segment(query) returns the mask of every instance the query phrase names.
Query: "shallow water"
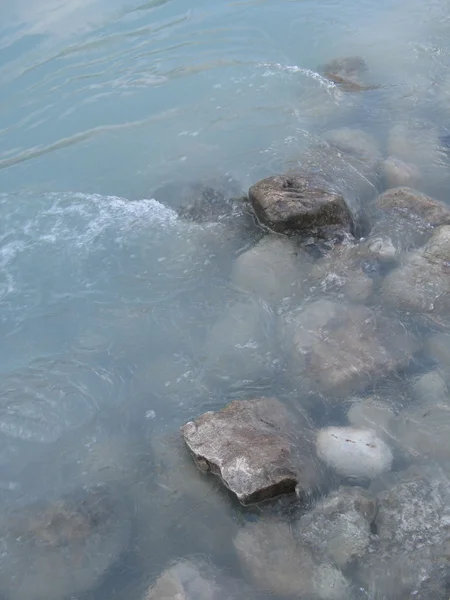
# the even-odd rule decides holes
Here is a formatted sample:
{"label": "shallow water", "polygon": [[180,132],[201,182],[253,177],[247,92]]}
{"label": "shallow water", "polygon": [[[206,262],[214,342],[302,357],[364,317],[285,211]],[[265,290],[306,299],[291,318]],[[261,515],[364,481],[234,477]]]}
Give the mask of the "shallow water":
{"label": "shallow water", "polygon": [[[243,510],[212,480],[199,477],[178,440],[178,426],[208,410],[219,409],[231,399],[275,394],[295,410],[307,410],[317,426],[343,423],[344,413],[331,402],[286,377],[285,349],[275,335],[280,308],[239,292],[230,279],[235,259],[262,236],[262,231],[242,212],[203,224],[180,219],[176,210],[185,203],[191,184],[205,181],[231,197],[241,197],[256,180],[297,165],[303,151],[333,127],[362,128],[374,136],[386,158],[389,132],[395,126],[411,128],[413,143],[402,149],[423,171],[420,190],[448,203],[450,110],[449,16],[445,0],[362,2],[327,0],[246,1],[126,0],[22,0],[2,5],[0,31],[0,281],[0,500],[3,513],[90,483],[125,487],[131,524],[123,556],[105,578],[75,592],[76,597],[139,599],[147,585],[175,560],[200,554],[232,576],[242,577],[231,540],[243,523],[259,518],[261,510]],[[369,391],[395,397],[396,408],[408,406],[412,377],[446,361],[426,343],[409,368],[398,374],[371,382]],[[362,55],[369,65],[368,81],[381,87],[361,93],[348,93],[319,73],[319,67],[335,56]],[[433,327],[446,336],[446,327],[382,308],[423,342]],[[300,300],[327,295],[327,286],[312,287]],[[0,576],[0,596],[21,600],[21,592],[3,591]],[[283,502],[272,510],[290,513]],[[58,593],[72,595],[63,583]]]}

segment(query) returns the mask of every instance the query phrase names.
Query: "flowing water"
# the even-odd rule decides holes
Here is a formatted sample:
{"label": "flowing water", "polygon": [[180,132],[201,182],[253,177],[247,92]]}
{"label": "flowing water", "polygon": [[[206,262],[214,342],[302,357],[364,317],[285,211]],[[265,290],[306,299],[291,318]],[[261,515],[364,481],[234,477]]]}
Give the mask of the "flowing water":
{"label": "flowing water", "polygon": [[[324,131],[337,127],[361,128],[375,136],[385,157],[388,132],[396,125],[414,128],[413,162],[420,163],[431,136],[442,144],[424,159],[421,190],[448,202],[448,120],[450,116],[450,19],[446,0],[236,0],[23,0],[0,3],[0,500],[3,516],[91,484],[111,485],[127,498],[126,518],[131,522],[120,560],[101,578],[80,574],[81,584],[71,575],[74,557],[38,578],[41,587],[0,586],[1,599],[126,598],[140,600],[146,587],[169,565],[184,557],[201,556],[241,582],[242,574],[231,542],[237,530],[260,513],[242,509],[212,480],[199,477],[179,441],[178,427],[206,410],[218,409],[232,399],[271,394],[295,404],[302,400],[283,375],[282,358],[274,346],[273,315],[254,298],[241,295],[229,278],[234,260],[263,235],[251,218],[237,228],[231,216],[202,223],[179,218],[177,211],[197,184],[208,183],[230,197],[240,197],[257,179],[287,170]],[[362,55],[369,66],[370,83],[381,86],[361,93],[348,93],[323,75],[319,67],[338,56]],[[257,311],[257,330],[267,346],[271,372],[256,367],[249,353],[234,361],[229,349],[246,346],[230,322],[247,323]],[[376,383],[401,396],[414,372],[425,372],[435,360],[424,351],[409,370],[393,381]],[[316,425],[335,422],[342,417],[323,400],[315,412]],[[5,542],[0,552],[7,571],[20,573],[27,556],[14,559]],[[415,332],[425,338],[430,324],[414,323]],[[92,561],[115,545],[92,549]],[[281,597],[266,589],[258,598]],[[50,583],[58,570],[61,585]]]}

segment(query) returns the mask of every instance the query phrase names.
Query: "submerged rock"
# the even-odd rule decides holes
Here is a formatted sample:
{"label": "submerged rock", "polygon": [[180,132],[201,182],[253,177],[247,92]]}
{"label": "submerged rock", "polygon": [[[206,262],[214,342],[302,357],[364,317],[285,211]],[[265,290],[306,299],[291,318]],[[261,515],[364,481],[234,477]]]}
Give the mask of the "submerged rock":
{"label": "submerged rock", "polygon": [[182,560],[164,571],[146,593],[143,600],[239,600],[252,597],[251,591],[247,589],[243,583],[235,581],[218,573],[209,565],[202,561]]}
{"label": "submerged rock", "polygon": [[370,429],[375,431],[376,435],[385,441],[391,438],[392,423],[396,415],[394,402],[375,396],[371,396],[367,398],[351,398],[352,404],[347,413],[347,417],[349,422],[353,427],[358,428]]}
{"label": "submerged rock", "polygon": [[302,281],[301,275],[305,268],[311,264],[310,256],[290,239],[282,236],[269,235],[264,237],[258,244],[238,257],[233,267],[231,279],[233,284],[241,290],[254,294],[270,305],[276,304],[284,298],[295,294],[300,288]]}
{"label": "submerged rock", "polygon": [[402,186],[391,189],[378,196],[375,202],[376,206],[381,210],[387,212],[394,212],[407,218],[411,216],[415,216],[421,219],[426,223],[433,226],[448,224],[450,223],[450,208],[445,204],[411,188]]}
{"label": "submerged rock", "polygon": [[361,57],[355,56],[348,56],[335,59],[326,64],[320,69],[328,79],[341,86],[346,92],[354,92],[375,89],[379,86],[365,84],[362,80],[362,76],[367,70],[367,64]]}
{"label": "submerged rock", "polygon": [[55,502],[38,503],[4,516],[0,525],[3,551],[0,557],[0,587],[10,600],[57,600],[79,594],[96,586],[108,570],[118,559],[126,547],[129,538],[130,522],[121,500],[114,498],[108,488],[100,486],[88,489],[82,489]]}
{"label": "submerged rock", "polygon": [[210,471],[221,478],[222,482],[235,494],[241,503],[245,505],[262,501],[283,494],[296,492],[300,495],[310,493],[317,485],[319,474],[311,440],[311,432],[306,429],[293,437],[292,418],[281,403],[272,397],[259,399],[235,401],[216,413],[209,411],[194,421],[189,422],[181,428],[182,435],[199,469],[203,471]]}
{"label": "submerged rock", "polygon": [[[448,597],[448,588],[445,596],[448,571],[448,555],[450,540],[449,528],[450,518],[450,486],[447,476],[439,469],[414,469],[398,474],[388,489],[378,495],[378,511],[375,523],[378,539],[358,570],[358,574],[368,588],[375,582],[378,592],[392,598],[404,598],[439,599]],[[432,582],[434,587],[433,594],[429,586]]]}
{"label": "submerged rock", "polygon": [[377,510],[376,501],[363,489],[359,487],[347,487],[343,486],[318,502],[313,509],[301,517],[295,527],[296,534],[301,544],[312,548],[315,553],[326,558],[339,568],[344,569],[349,563],[365,554],[369,546],[371,535],[371,525],[375,518]]}
{"label": "submerged rock", "polygon": [[331,233],[351,232],[353,225],[352,215],[343,196],[317,178],[312,175],[293,175],[280,175],[269,177],[258,182],[249,189],[249,197],[256,215],[264,225],[275,231],[282,233],[292,232],[317,233],[323,236]]}
{"label": "submerged rock", "polygon": [[389,156],[381,165],[380,170],[384,185],[388,189],[406,186],[411,188],[415,188],[419,185],[421,178],[421,173],[419,168],[415,165],[405,162],[394,156]]}
{"label": "submerged rock", "polygon": [[332,467],[341,475],[345,477],[359,479],[373,479],[391,468],[393,457],[391,450],[384,441],[377,437],[376,433],[370,429],[361,429],[350,427],[329,427],[319,431],[317,435],[317,454],[325,463]]}
{"label": "submerged rock", "polygon": [[288,524],[279,520],[266,520],[246,525],[237,535],[234,542],[239,557],[242,563],[244,573],[248,575],[255,586],[263,590],[271,590],[274,594],[294,598],[305,597],[315,600],[345,600],[349,599],[350,585],[340,570],[328,563],[320,563],[313,555],[310,549],[296,540]]}
{"label": "submerged rock", "polygon": [[429,313],[447,315],[450,307],[450,226],[443,226],[436,229],[426,245],[420,249],[407,254],[402,265],[388,274],[383,283],[381,293],[386,304],[402,310],[420,313]]}
{"label": "submerged rock", "polygon": [[339,397],[366,387],[371,380],[384,376],[408,364],[417,347],[417,343],[413,336],[406,331],[402,324],[380,315],[363,306],[338,303],[327,300],[318,300],[280,317],[280,335],[287,350],[291,377],[301,385],[305,385],[320,393]]}

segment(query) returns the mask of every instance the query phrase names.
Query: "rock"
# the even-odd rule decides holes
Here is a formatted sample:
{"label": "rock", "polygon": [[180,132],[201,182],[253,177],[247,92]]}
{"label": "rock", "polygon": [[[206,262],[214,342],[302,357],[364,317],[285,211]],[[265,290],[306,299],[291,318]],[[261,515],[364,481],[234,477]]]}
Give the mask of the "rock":
{"label": "rock", "polygon": [[163,572],[156,581],[149,589],[145,595],[143,600],[239,600],[252,597],[252,592],[246,589],[244,584],[233,581],[217,572],[208,564],[197,559],[196,562],[185,560],[180,561]]}
{"label": "rock", "polygon": [[318,502],[311,511],[302,516],[296,524],[295,531],[299,541],[302,545],[306,545],[313,550],[315,554],[326,558],[339,568],[343,569],[356,558],[361,558],[366,552],[369,546],[371,534],[371,525],[375,518],[377,509],[376,501],[366,491],[359,487],[346,487],[342,486]]}
{"label": "rock", "polygon": [[432,226],[450,224],[450,208],[443,203],[413,189],[406,187],[398,187],[389,190],[379,195],[376,199],[375,204],[381,210],[387,212],[394,212],[398,215],[403,215],[406,220],[412,215]]}
{"label": "rock", "polygon": [[445,191],[449,183],[448,165],[439,136],[441,131],[433,123],[422,121],[410,121],[406,123],[397,123],[390,131],[388,137],[388,155],[396,157],[407,163],[419,166],[421,171],[421,188],[426,194],[437,195],[440,199],[447,200]]}
{"label": "rock", "polygon": [[[398,475],[392,486],[378,495],[378,511],[375,523],[379,540],[357,571],[368,587],[375,577],[377,591],[381,597],[407,598],[413,596],[423,599],[448,598],[448,590],[444,596],[446,584],[445,572],[448,568],[449,533],[450,513],[450,486],[447,476],[439,469],[429,467],[425,470],[411,469]],[[440,589],[439,595],[427,595],[424,591],[431,591],[428,585],[433,579]],[[437,577],[439,570],[441,577]]]}
{"label": "rock", "polygon": [[231,279],[233,284],[241,290],[255,295],[270,305],[277,305],[283,298],[293,295],[300,287],[303,279],[301,275],[305,267],[311,265],[311,260],[307,253],[295,244],[291,239],[279,236],[270,235],[264,237],[258,244],[238,257],[233,267]]}
{"label": "rock", "polygon": [[209,332],[204,348],[206,377],[209,381],[235,384],[240,381],[261,381],[270,378],[276,365],[276,359],[273,355],[273,345],[271,333],[273,316],[269,306],[258,299],[250,297],[245,299],[232,301],[221,317],[213,326]]}
{"label": "rock", "polygon": [[273,398],[260,398],[262,399],[234,401],[218,412],[207,412],[196,420],[189,422],[181,428],[182,435],[199,469],[203,471],[210,471],[220,477],[225,486],[232,491],[243,505],[259,502],[282,494],[294,492],[308,494],[316,487],[318,478],[317,464],[313,457],[311,438],[311,432],[306,430],[295,439],[291,432],[292,418],[280,402]]}
{"label": "rock", "polygon": [[344,90],[349,92],[376,89],[378,86],[364,84],[360,78],[367,69],[366,62],[361,57],[355,56],[349,56],[336,59],[319,68],[324,74],[329,79],[335,83],[341,85]]}
{"label": "rock", "polygon": [[402,265],[389,273],[383,283],[381,290],[382,298],[386,304],[401,310],[423,313],[441,314],[445,316],[450,308],[450,272],[449,268],[450,254],[450,226],[443,226],[436,229],[426,245],[420,249],[407,254]]}
{"label": "rock", "polygon": [[326,132],[323,136],[324,140],[332,147],[344,154],[357,160],[360,170],[370,175],[374,173],[378,168],[382,158],[378,144],[374,137],[362,130],[346,127],[335,129]]}
{"label": "rock", "polygon": [[430,460],[441,461],[443,465],[450,460],[450,392],[439,372],[435,371],[423,375],[415,381],[412,391],[416,401],[402,410],[390,425],[392,434],[400,448],[408,455],[417,460]]}
{"label": "rock", "polygon": [[250,577],[255,586],[263,590],[270,590],[275,594],[294,598],[305,597],[317,600],[343,600],[348,598],[350,588],[349,584],[341,572],[330,564],[324,563],[320,564],[315,558],[309,549],[296,541],[288,524],[278,520],[266,520],[246,525],[238,534],[235,539],[235,546],[244,570]]}
{"label": "rock", "polygon": [[353,221],[351,213],[342,195],[313,175],[293,175],[281,175],[269,177],[258,182],[249,188],[249,197],[255,212],[261,223],[273,230],[282,233],[292,232],[315,233],[324,236],[339,232],[351,232],[353,227]]}
{"label": "rock", "polygon": [[287,349],[291,378],[295,381],[317,392],[336,397],[342,397],[349,393],[364,389],[370,381],[388,374],[407,365],[417,348],[417,343],[414,337],[406,331],[401,324],[378,314],[363,306],[340,304],[325,299],[313,302],[281,316],[279,333],[283,346]]}
{"label": "rock", "polygon": [[425,342],[425,348],[429,355],[440,364],[447,380],[450,381],[450,333],[438,333],[432,336]]}
{"label": "rock", "polygon": [[393,457],[391,450],[371,429],[361,429],[349,427],[329,427],[319,430],[316,443],[318,456],[327,464],[332,467],[341,475],[345,477],[359,479],[373,479],[391,468]]}
{"label": "rock", "polygon": [[38,503],[25,507],[13,514],[4,515],[0,525],[3,551],[0,557],[0,587],[10,600],[58,600],[80,594],[93,588],[99,583],[109,568],[113,566],[127,546],[130,529],[128,515],[121,500],[113,498],[109,489],[101,485],[93,488],[79,490],[73,494],[64,496],[55,502]]}
{"label": "rock", "polygon": [[392,423],[396,413],[393,407],[393,403],[374,396],[362,399],[356,398],[351,398],[352,404],[347,414],[348,421],[354,428],[362,428],[374,430],[378,437],[386,441],[391,438]]}
{"label": "rock", "polygon": [[415,165],[407,163],[394,156],[390,156],[382,162],[380,169],[381,174],[385,188],[390,189],[405,186],[412,188],[418,187],[421,179],[421,174],[419,168]]}

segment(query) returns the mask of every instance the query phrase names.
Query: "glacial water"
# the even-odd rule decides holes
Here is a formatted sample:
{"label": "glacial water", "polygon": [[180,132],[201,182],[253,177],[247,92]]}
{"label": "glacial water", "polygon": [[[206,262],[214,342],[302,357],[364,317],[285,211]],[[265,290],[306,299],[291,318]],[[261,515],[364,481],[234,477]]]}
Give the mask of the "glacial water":
{"label": "glacial water", "polygon": [[[291,387],[277,348],[274,316],[266,306],[240,293],[229,278],[235,258],[263,236],[253,221],[234,228],[233,216],[201,223],[178,218],[193,186],[205,183],[236,198],[261,178],[296,166],[302,152],[332,127],[361,128],[375,136],[384,155],[388,132],[397,124],[410,124],[428,140],[433,136],[442,145],[418,167],[424,170],[420,190],[448,203],[450,118],[450,19],[446,0],[0,0],[0,509],[4,521],[17,518],[30,504],[59,498],[85,486],[109,485],[126,504],[119,516],[131,524],[114,539],[85,550],[88,555],[36,566],[38,584],[10,584],[16,569],[20,580],[30,557],[15,556],[1,538],[0,597],[2,600],[142,599],[146,589],[167,568],[181,559],[205,559],[225,576],[242,583],[241,598],[284,598],[245,576],[232,543],[241,526],[263,517],[265,509],[242,509],[214,478],[205,478],[196,471],[179,438],[179,426],[207,410],[217,410],[233,399],[273,395],[293,406],[302,405],[310,390]],[[370,82],[380,87],[360,93],[348,93],[321,73],[320,65],[340,56],[360,55],[368,62]],[[427,345],[405,372],[376,383],[376,391],[396,396],[396,408],[406,403],[411,378],[434,367],[436,357],[427,354]],[[343,414],[322,398],[311,413],[316,426],[342,423]],[[240,332],[257,311],[258,341],[250,342],[249,353],[239,354],[249,341]],[[263,345],[270,372],[254,364],[251,343]],[[107,575],[96,577],[88,569],[72,575],[75,561],[90,561]],[[424,340],[429,333],[430,321],[417,319],[410,327]],[[120,559],[105,566],[99,558],[121,546]],[[354,594],[377,599],[376,591],[355,583]],[[290,514],[291,506],[282,502],[268,509]],[[421,162],[420,138],[412,151]],[[434,323],[442,336],[447,330],[441,321]],[[214,598],[198,591],[198,600]]]}

